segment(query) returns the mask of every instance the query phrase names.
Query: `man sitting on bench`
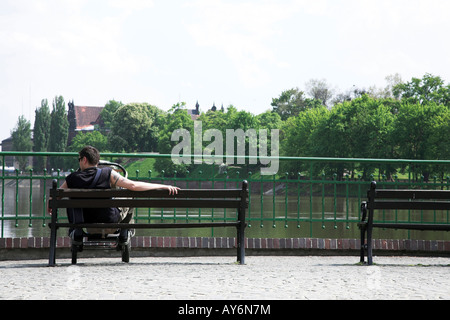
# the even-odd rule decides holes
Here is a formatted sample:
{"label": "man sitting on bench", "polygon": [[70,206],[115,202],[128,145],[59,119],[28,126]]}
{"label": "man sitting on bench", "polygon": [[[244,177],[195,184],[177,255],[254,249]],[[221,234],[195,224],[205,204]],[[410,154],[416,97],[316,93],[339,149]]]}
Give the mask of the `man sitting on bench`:
{"label": "man sitting on bench", "polygon": [[[168,190],[169,194],[177,194],[179,189],[178,187],[167,185],[142,182],[130,180],[122,176],[111,168],[107,167],[101,168],[97,168],[100,158],[99,150],[91,146],[85,146],[79,153],[79,159],[80,170],[72,173],[66,177],[65,182],[59,187],[63,189],[69,188],[82,189],[110,189],[116,187],[120,187],[135,191],[142,191],[159,189]],[[119,223],[122,219],[119,208],[76,208],[74,209],[68,208],[67,211],[68,218],[70,223]],[[69,230],[69,234],[75,244],[82,243],[82,239],[83,233],[81,229]],[[119,241],[126,241],[128,237],[127,233],[119,235]],[[51,207],[48,212],[51,214]]]}

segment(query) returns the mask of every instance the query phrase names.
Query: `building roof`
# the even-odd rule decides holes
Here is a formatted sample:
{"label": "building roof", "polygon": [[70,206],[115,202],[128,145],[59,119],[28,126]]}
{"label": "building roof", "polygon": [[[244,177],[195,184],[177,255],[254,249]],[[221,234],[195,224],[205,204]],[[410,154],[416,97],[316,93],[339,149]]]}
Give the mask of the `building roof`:
{"label": "building roof", "polygon": [[103,108],[103,107],[78,106],[74,106],[75,116],[76,122],[76,126],[75,130],[93,130],[93,126],[98,123],[100,114]]}
{"label": "building roof", "polygon": [[195,121],[200,115],[198,114],[198,110],[194,109],[187,109],[187,111],[188,115],[192,118],[191,119]]}

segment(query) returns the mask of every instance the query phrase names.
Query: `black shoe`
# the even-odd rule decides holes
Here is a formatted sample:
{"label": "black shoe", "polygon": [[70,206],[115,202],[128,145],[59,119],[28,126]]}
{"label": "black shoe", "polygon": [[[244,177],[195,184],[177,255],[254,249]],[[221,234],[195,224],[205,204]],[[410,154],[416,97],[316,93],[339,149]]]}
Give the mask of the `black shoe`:
{"label": "black shoe", "polygon": [[72,245],[81,246],[82,248],[83,242],[83,230],[81,229],[74,229],[70,232],[69,236],[71,240]]}
{"label": "black shoe", "polygon": [[121,229],[120,232],[118,239],[118,243],[117,248],[118,251],[122,250],[122,248],[127,246],[129,243],[131,239],[131,234],[130,230],[126,229]]}
{"label": "black shoe", "polygon": [[119,239],[119,243],[127,244],[131,237],[130,231],[127,229],[122,229],[120,230]]}

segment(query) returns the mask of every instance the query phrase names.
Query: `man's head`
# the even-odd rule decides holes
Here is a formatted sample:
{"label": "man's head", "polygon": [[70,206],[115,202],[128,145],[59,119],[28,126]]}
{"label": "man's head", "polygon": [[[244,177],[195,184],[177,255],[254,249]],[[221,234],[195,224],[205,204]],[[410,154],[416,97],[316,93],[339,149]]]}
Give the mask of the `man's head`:
{"label": "man's head", "polygon": [[98,164],[100,159],[100,155],[98,150],[94,147],[90,146],[85,146],[79,153],[80,168],[83,170],[88,167],[95,166],[99,165]]}

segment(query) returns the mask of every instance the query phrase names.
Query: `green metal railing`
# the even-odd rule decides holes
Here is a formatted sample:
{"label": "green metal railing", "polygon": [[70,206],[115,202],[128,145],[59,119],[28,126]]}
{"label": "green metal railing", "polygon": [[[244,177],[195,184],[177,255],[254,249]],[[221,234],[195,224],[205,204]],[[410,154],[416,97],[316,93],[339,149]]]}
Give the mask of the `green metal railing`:
{"label": "green metal railing", "polygon": [[[279,157],[280,169],[277,175],[264,176],[260,174],[258,166],[248,164],[231,166],[224,170],[217,165],[193,165],[187,173],[143,171],[139,169],[127,172],[130,179],[176,185],[182,188],[224,188],[239,187],[243,179],[248,180],[250,194],[247,218],[249,225],[247,235],[251,237],[276,238],[303,237],[348,238],[358,237],[357,223],[360,219],[360,202],[366,198],[366,192],[372,180],[378,180],[378,188],[413,188],[450,189],[450,160],[411,160],[312,158]],[[79,153],[17,152],[0,152],[0,158],[2,162],[1,187],[2,197],[0,221],[1,225],[1,237],[39,235],[48,233],[49,216],[46,209],[46,204],[52,179],[57,179],[62,184],[65,176],[74,169],[28,169],[22,172],[16,169],[11,172],[6,172],[5,160],[9,157],[59,157],[76,159]],[[223,221],[234,220],[236,213],[229,210],[176,210],[169,212],[158,209],[137,209],[135,215],[135,221],[156,222]],[[422,212],[386,211],[377,216],[378,221],[396,221],[442,223],[450,223],[450,212]],[[126,166],[147,159],[170,159],[170,155],[106,153],[102,155],[102,159],[119,162]],[[429,237],[449,238],[448,233],[437,234],[389,230],[389,238]],[[226,236],[225,231],[211,229],[208,235],[217,236]],[[283,172],[283,168],[298,167],[302,171],[294,172]],[[387,167],[393,174],[385,173]],[[245,157],[247,164],[250,157]],[[184,235],[183,230],[178,235]]]}

